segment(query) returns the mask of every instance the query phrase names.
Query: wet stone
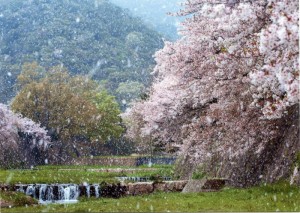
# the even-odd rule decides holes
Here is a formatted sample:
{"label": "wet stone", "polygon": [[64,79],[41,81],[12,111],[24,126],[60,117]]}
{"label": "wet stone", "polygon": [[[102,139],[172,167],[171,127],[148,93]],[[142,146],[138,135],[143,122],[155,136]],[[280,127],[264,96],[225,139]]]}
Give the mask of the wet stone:
{"label": "wet stone", "polygon": [[58,185],[54,185],[53,188],[53,200],[59,200],[59,192]]}
{"label": "wet stone", "polygon": [[183,193],[200,192],[218,191],[219,190],[223,187],[225,186],[227,180],[223,179],[203,179],[199,180],[189,180],[188,182],[182,191]]}
{"label": "wet stone", "polygon": [[155,191],[161,191],[162,192],[166,190],[166,183],[155,183],[153,184],[154,190]]}
{"label": "wet stone", "polygon": [[1,184],[0,187],[0,191],[7,191],[11,190],[11,186],[7,184]]}
{"label": "wet stone", "polygon": [[116,184],[102,184],[101,187],[101,196],[106,197],[118,198],[125,195],[127,191],[127,187],[125,185],[121,185],[120,183]]}
{"label": "wet stone", "polygon": [[153,192],[154,190],[153,183],[151,182],[147,182],[143,183],[129,183],[128,186],[128,195],[136,195],[149,194]]}

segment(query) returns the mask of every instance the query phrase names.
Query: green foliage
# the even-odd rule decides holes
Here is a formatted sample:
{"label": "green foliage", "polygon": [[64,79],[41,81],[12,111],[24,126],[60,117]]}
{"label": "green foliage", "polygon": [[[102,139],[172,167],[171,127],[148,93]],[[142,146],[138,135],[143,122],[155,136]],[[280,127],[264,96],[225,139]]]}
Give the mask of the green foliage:
{"label": "green foliage", "polygon": [[122,103],[123,106],[125,106],[132,100],[140,99],[141,95],[145,90],[145,86],[141,83],[136,81],[130,81],[126,82],[123,82],[119,84],[117,89],[116,90],[116,96],[118,100],[119,103]]}
{"label": "green foliage", "polygon": [[295,162],[295,166],[296,166],[300,167],[300,152],[297,152],[296,155]]}
{"label": "green foliage", "polygon": [[155,175],[151,175],[149,179],[152,181],[154,182],[152,183],[162,183],[163,181],[163,177],[159,176],[161,175],[156,174]]}
{"label": "green foliage", "polygon": [[117,116],[121,113],[120,108],[114,97],[108,94],[107,91],[103,90],[102,91],[95,93],[91,99],[93,103],[94,103],[98,111],[101,112],[101,117],[98,124],[101,128],[91,134],[97,137],[97,135],[101,135],[102,139],[106,141],[112,138],[112,137],[116,137],[116,138],[120,137],[123,131],[124,131],[123,127],[121,127],[121,120],[119,116]]}
{"label": "green foliage", "polygon": [[[160,35],[146,26],[139,18],[134,18],[126,11],[106,1],[82,0],[63,0],[59,1],[49,0],[35,0],[29,1],[11,0],[0,3],[0,10],[3,15],[0,19],[0,27],[4,33],[0,43],[1,47],[0,56],[0,63],[2,67],[0,75],[0,103],[9,100],[12,96],[12,87],[20,71],[19,65],[28,62],[36,61],[44,67],[48,68],[53,66],[62,64],[73,74],[87,74],[94,79],[99,80],[108,80],[107,88],[113,95],[120,82],[135,81],[139,82],[144,85],[148,85],[150,81],[149,69],[154,63],[152,56],[154,52],[162,47],[163,43]],[[10,73],[9,77],[6,73]]]}
{"label": "green foliage", "polygon": [[196,179],[200,180],[198,179],[202,179],[206,177],[207,177],[207,175],[204,168],[204,165],[198,165],[198,167],[194,170],[192,175],[192,179]]}
{"label": "green foliage", "polygon": [[202,179],[206,177],[206,173],[201,171],[195,170],[197,171],[194,171],[192,175],[192,179]]}
{"label": "green foliage", "polygon": [[129,33],[126,37],[126,45],[132,48],[136,48],[140,46],[141,44],[142,46],[143,37],[142,33],[136,32],[133,32]]}
{"label": "green foliage", "polygon": [[97,83],[84,76],[70,76],[67,70],[59,66],[53,67],[46,72],[36,63],[24,64],[22,72],[18,78],[18,84],[20,88],[20,92],[15,98],[12,103],[12,109],[33,120],[40,123],[48,129],[54,131],[57,136],[65,142],[73,140],[77,136],[84,137],[92,141],[99,141],[103,142],[107,140],[111,137],[120,137],[123,130],[120,124],[120,110],[118,105],[113,96],[111,96],[103,89],[99,90]]}

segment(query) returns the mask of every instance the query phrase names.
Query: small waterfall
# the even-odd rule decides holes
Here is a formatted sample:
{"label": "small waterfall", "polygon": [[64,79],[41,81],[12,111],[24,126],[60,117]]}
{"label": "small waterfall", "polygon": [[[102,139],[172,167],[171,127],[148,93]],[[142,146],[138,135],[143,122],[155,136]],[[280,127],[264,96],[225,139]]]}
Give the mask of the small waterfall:
{"label": "small waterfall", "polygon": [[86,194],[89,199],[90,197],[90,185],[87,185],[85,186],[86,190]]}
{"label": "small waterfall", "polygon": [[70,190],[70,194],[69,199],[72,200],[77,200],[79,196],[79,186],[75,184],[73,185],[69,185]]}
{"label": "small waterfall", "polygon": [[70,194],[71,190],[70,187],[66,186],[68,187],[64,187],[63,190],[63,197],[61,198],[64,198],[60,200],[70,200],[70,198],[71,192]]}
{"label": "small waterfall", "polygon": [[36,187],[38,189],[38,193],[39,203],[43,203],[48,204],[46,203],[51,203],[55,200],[54,197],[53,187],[52,185],[42,184],[37,184]]}
{"label": "small waterfall", "polygon": [[47,185],[45,184],[41,184],[39,188],[39,200],[47,200],[45,196],[44,198],[43,195],[46,195]]}
{"label": "small waterfall", "polygon": [[34,198],[38,199],[40,204],[59,203],[73,203],[78,202],[79,196],[93,197],[99,198],[101,194],[101,189],[99,184],[92,184],[84,183],[83,185],[71,184],[40,184],[18,185],[16,190]]}
{"label": "small waterfall", "polygon": [[95,197],[98,198],[100,197],[100,186],[101,185],[97,184],[92,185],[94,186],[95,193]]}
{"label": "small waterfall", "polygon": [[78,198],[80,194],[79,185],[75,184],[54,184],[50,185],[46,184],[31,184],[27,185],[18,185],[16,191],[24,193],[27,195],[39,200],[39,203],[43,204],[54,203],[52,202],[59,203],[74,203],[78,201]]}
{"label": "small waterfall", "polygon": [[148,162],[148,167],[152,167],[152,161],[151,158]]}
{"label": "small waterfall", "polygon": [[25,190],[23,185],[22,185],[15,191],[25,193]]}
{"label": "small waterfall", "polygon": [[58,186],[58,200],[65,201],[73,201],[78,199],[79,195],[79,189],[78,185],[74,184],[70,185],[66,184],[62,184]]}
{"label": "small waterfall", "polygon": [[123,182],[128,179],[125,179],[128,177],[117,177],[118,180],[122,182]]}
{"label": "small waterfall", "polygon": [[51,199],[51,201],[54,200],[53,187],[54,186],[49,186],[45,185],[46,187],[45,195],[46,194],[45,200],[46,200],[50,201]]}
{"label": "small waterfall", "polygon": [[34,198],[37,198],[36,193],[36,186],[32,184],[30,185],[28,185],[26,190],[25,194]]}
{"label": "small waterfall", "polygon": [[58,200],[65,200],[65,194],[64,196],[65,191],[64,190],[64,186],[63,185],[59,185],[58,188]]}

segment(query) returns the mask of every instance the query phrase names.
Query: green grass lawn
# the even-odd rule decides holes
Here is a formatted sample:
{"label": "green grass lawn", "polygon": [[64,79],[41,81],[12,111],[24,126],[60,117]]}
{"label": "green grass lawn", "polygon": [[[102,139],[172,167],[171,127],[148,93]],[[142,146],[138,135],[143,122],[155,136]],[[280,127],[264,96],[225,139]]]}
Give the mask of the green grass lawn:
{"label": "green grass lawn", "polygon": [[104,168],[102,169],[109,168],[131,168],[133,167],[123,166],[107,166],[91,165],[44,165],[42,166],[38,166],[34,168],[39,169],[47,170],[52,169],[99,169]]}
{"label": "green grass lawn", "polygon": [[[159,175],[162,176],[172,176],[173,170],[173,166],[154,166],[155,171],[147,171],[147,167],[136,167],[136,169],[142,169],[142,170],[137,170],[135,173],[129,172],[118,173],[114,172],[105,172],[93,171],[89,169],[112,168],[123,168],[125,169],[130,167],[111,167],[89,166],[42,166],[32,170],[0,170],[0,183],[7,183],[11,184],[20,183],[26,184],[43,183],[70,183],[79,184],[84,182],[91,183],[100,183],[103,181],[114,181],[116,176],[124,176],[147,177]],[[142,171],[144,169],[146,171]]]}
{"label": "green grass lawn", "polygon": [[79,184],[84,182],[93,183],[99,183],[106,180],[114,178],[116,174],[110,173],[88,171],[84,169],[82,170],[4,170],[0,171],[0,176],[1,182],[12,184],[18,183],[29,184],[42,183],[40,184],[46,183],[50,184],[59,183],[74,183]]}
{"label": "green grass lawn", "polygon": [[19,207],[2,209],[3,212],[90,212],[163,212],[181,212],[218,211],[236,211],[241,212],[248,211],[258,211],[262,212],[266,211],[270,212],[279,211],[291,211],[300,212],[300,187],[292,187],[287,183],[278,183],[278,184],[255,187],[247,189],[232,189],[228,188],[218,192],[194,193],[189,194],[175,193],[156,193],[143,196],[125,197],[118,199],[113,199],[103,198],[97,199],[93,198],[89,199],[81,199],[79,203],[64,205],[53,204],[45,206],[39,205],[24,207]]}
{"label": "green grass lawn", "polygon": [[[247,189],[240,189],[226,188],[219,192],[212,192],[188,194],[176,193],[156,193],[144,196],[126,197],[118,199],[101,198],[99,199],[93,198],[87,199],[81,197],[79,203],[75,204],[61,205],[57,204],[45,205],[38,205],[23,194],[14,192],[1,192],[0,196],[2,200],[14,203],[17,207],[1,209],[1,212],[86,212],[152,212],[188,212],[211,211],[236,211],[240,212],[245,211],[300,211],[300,187],[292,187],[287,183],[282,182],[277,184],[260,186]],[[126,173],[122,174],[113,172],[102,172],[90,171],[90,169],[111,168],[130,168],[128,167],[111,167],[89,166],[40,166],[33,170],[0,170],[0,183],[63,183],[75,183],[79,184],[84,182],[93,183],[116,181],[115,176],[139,176],[139,177],[156,175],[167,176],[171,176],[173,171],[173,166],[165,165],[161,166],[155,165],[155,171],[138,171],[133,174]],[[147,169],[147,166],[135,167],[141,169]]]}

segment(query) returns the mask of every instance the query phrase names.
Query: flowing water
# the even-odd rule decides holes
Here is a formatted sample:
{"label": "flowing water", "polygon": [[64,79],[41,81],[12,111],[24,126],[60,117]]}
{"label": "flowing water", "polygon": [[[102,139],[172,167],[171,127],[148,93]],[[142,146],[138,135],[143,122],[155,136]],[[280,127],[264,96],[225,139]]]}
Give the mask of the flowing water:
{"label": "flowing water", "polygon": [[18,185],[17,191],[25,193],[27,195],[39,200],[39,203],[43,204],[56,203],[74,203],[78,202],[79,196],[84,196],[89,197],[94,196],[99,199],[100,195],[100,184],[95,184],[91,185],[89,184],[85,184],[80,186],[76,184],[31,184],[27,185]]}

